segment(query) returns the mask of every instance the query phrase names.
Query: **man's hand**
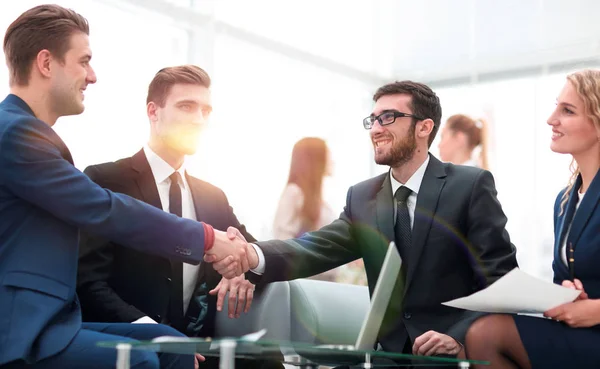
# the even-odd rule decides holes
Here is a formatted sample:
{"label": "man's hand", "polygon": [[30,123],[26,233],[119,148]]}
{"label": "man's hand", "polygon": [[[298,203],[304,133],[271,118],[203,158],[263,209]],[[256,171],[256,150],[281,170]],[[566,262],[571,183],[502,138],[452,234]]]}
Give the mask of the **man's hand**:
{"label": "man's hand", "polygon": [[578,328],[591,327],[600,323],[600,300],[594,299],[581,299],[573,302],[564,304],[545,312],[544,316],[563,322],[571,327]]}
{"label": "man's hand", "polygon": [[206,360],[205,357],[197,353],[195,354],[194,367],[195,369],[199,369],[199,364],[200,362],[204,362]]}
{"label": "man's hand", "polygon": [[[255,269],[258,265],[259,261],[258,259],[258,255],[255,249],[252,245],[247,243],[247,252],[248,262],[250,269]],[[230,240],[232,240],[237,237],[247,242],[245,238],[237,228],[229,226],[227,230],[227,235]]]}
{"label": "man's hand", "polygon": [[[246,245],[246,249],[247,261],[249,269],[253,269],[257,267],[259,262],[258,255],[256,251],[252,245],[248,244],[245,238],[237,228],[229,226],[227,230],[227,237],[231,242],[239,241],[243,241]],[[212,255],[208,252],[204,257],[204,261],[210,263],[214,263],[213,267],[217,270],[228,268],[230,261],[226,260],[219,260],[216,255]]]}
{"label": "man's hand", "polygon": [[229,278],[233,278],[242,274],[249,270],[247,254],[247,244],[244,240],[237,237],[230,239],[225,232],[214,229],[215,236],[214,245],[210,250],[206,252],[204,259],[207,262],[213,262],[213,268],[224,277]]}
{"label": "man's hand", "polygon": [[249,311],[253,300],[255,286],[245,279],[244,275],[230,279],[222,278],[218,285],[208,293],[212,295],[217,295],[217,311],[222,311],[224,300],[229,291],[228,308],[228,312],[229,318],[239,318],[242,311],[246,313]]}
{"label": "man's hand", "polygon": [[413,355],[431,356],[434,355],[458,355],[463,349],[462,345],[458,343],[455,339],[447,335],[432,331],[428,331],[415,339],[413,347]]}

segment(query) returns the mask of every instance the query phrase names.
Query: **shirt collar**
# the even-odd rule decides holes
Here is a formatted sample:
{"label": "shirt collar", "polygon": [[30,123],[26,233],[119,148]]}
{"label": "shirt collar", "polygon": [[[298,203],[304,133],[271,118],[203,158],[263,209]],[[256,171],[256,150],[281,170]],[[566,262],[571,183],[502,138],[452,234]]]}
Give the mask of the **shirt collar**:
{"label": "shirt collar", "polygon": [[[144,153],[147,159],[154,177],[155,181],[157,185],[161,183],[168,179],[176,170],[169,164],[157,154],[146,144],[143,148]],[[187,186],[187,182],[185,174],[186,172],[186,161],[185,161],[177,171],[180,173],[182,179],[182,183],[184,190]]]}
{"label": "shirt collar", "polygon": [[405,184],[403,184],[396,180],[393,176],[390,168],[390,176],[392,191],[392,198],[399,187],[404,186],[408,188],[416,195],[417,195],[424,177],[425,171],[430,160],[429,154],[426,159],[410,178],[408,180]]}

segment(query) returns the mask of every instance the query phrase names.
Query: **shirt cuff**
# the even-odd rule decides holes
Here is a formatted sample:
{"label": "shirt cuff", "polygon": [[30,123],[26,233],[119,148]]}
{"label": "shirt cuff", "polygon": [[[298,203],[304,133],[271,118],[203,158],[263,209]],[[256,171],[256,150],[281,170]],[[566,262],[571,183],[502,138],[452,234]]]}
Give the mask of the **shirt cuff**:
{"label": "shirt cuff", "polygon": [[264,274],[265,268],[265,259],[264,254],[260,248],[255,244],[251,244],[254,248],[258,256],[258,264],[256,268],[249,270],[252,272],[258,275],[260,275]]}
{"label": "shirt cuff", "polygon": [[134,324],[159,324],[151,318],[147,316],[145,316],[131,323]]}

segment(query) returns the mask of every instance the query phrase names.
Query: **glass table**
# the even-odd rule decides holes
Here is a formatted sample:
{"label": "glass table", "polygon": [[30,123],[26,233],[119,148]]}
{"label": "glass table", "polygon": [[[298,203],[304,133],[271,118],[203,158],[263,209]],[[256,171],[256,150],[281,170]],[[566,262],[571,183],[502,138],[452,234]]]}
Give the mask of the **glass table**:
{"label": "glass table", "polygon": [[129,359],[131,350],[145,350],[181,354],[192,354],[197,353],[207,356],[220,356],[220,369],[234,369],[235,358],[256,359],[281,359],[283,363],[306,368],[315,368],[319,366],[338,366],[342,365],[370,369],[374,368],[412,366],[470,368],[472,364],[489,365],[489,362],[438,357],[419,356],[379,351],[355,350],[352,346],[338,345],[315,345],[306,343],[270,341],[266,340],[251,341],[233,338],[229,339],[208,340],[196,338],[161,337],[152,341],[146,341],[131,343],[125,343],[112,341],[98,342],[99,346],[117,349],[117,369],[129,369]]}

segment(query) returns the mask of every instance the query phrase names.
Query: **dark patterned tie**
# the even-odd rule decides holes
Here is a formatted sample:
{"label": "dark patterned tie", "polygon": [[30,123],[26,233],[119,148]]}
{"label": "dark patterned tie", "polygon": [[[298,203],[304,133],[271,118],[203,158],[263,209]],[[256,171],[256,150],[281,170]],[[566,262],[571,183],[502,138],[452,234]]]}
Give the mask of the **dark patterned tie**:
{"label": "dark patterned tie", "polygon": [[402,261],[401,274],[404,281],[406,277],[406,265],[408,252],[411,245],[411,229],[410,216],[407,203],[407,199],[412,192],[409,188],[402,186],[398,188],[395,194],[396,205],[396,220],[394,228],[396,245],[399,251]]}
{"label": "dark patterned tie", "polygon": [[[177,328],[182,323],[183,311],[183,266],[181,262],[175,261],[171,261],[171,268],[172,282],[168,316],[167,319],[170,324]],[[169,193],[169,212],[182,218],[182,192],[179,184],[181,180],[181,175],[176,171],[170,176],[171,182]]]}

